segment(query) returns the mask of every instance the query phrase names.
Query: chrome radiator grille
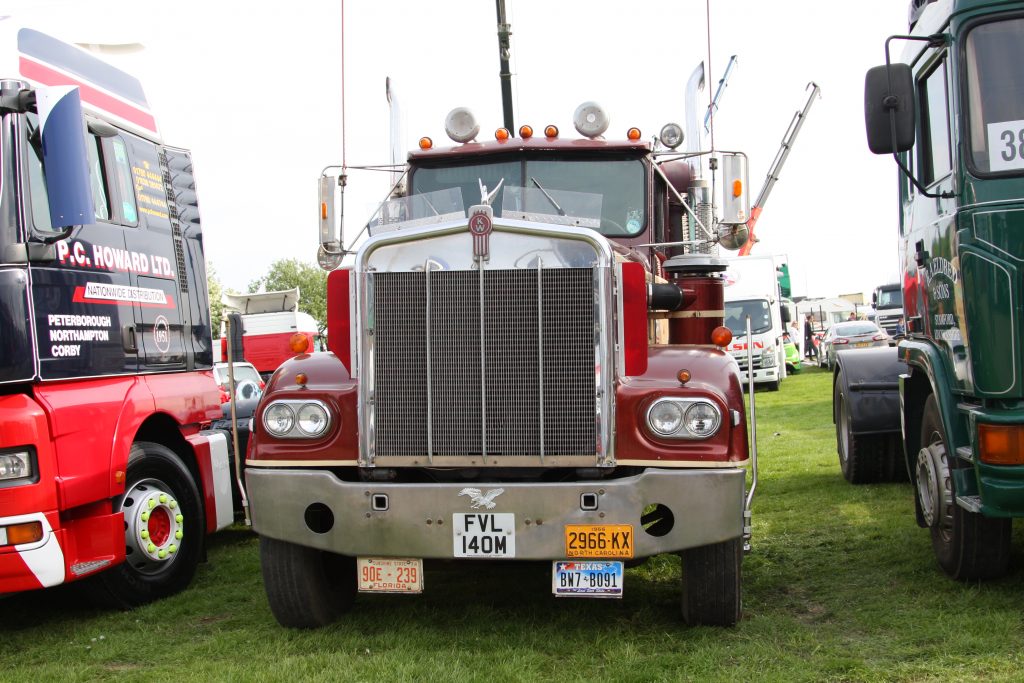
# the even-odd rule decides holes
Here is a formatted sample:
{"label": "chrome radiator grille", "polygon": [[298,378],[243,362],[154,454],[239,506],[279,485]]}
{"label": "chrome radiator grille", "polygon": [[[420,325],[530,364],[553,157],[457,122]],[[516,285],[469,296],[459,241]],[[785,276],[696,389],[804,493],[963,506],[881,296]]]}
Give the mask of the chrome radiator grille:
{"label": "chrome radiator grille", "polygon": [[370,274],[370,324],[373,330],[373,439],[375,456],[565,456],[594,455],[597,448],[595,362],[595,272],[587,267],[542,269],[484,270],[482,279],[479,271],[379,272]]}

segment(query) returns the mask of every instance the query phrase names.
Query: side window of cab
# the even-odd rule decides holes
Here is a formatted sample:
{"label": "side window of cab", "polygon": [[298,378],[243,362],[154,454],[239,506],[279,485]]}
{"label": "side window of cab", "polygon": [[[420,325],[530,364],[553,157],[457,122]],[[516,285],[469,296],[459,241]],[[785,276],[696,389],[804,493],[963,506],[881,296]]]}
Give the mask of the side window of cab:
{"label": "side window of cab", "polygon": [[949,116],[947,63],[944,58],[921,78],[918,85],[920,118],[919,122],[918,165],[922,184],[928,187],[952,173],[952,148],[950,142],[950,120]]}

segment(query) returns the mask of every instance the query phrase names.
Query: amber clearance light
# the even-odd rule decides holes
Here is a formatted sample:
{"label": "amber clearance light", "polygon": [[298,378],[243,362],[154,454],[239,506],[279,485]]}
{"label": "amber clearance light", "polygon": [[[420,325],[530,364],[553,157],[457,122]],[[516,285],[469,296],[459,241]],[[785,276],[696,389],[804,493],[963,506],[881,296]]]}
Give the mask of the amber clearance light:
{"label": "amber clearance light", "polygon": [[37,542],[43,539],[43,531],[41,522],[37,521],[22,523],[0,528],[1,535],[0,541],[4,541],[1,545],[18,545]]}
{"label": "amber clearance light", "polygon": [[531,126],[527,125],[522,125],[519,130],[519,136],[523,139],[530,139],[533,135],[533,130]]}
{"label": "amber clearance light", "polygon": [[559,129],[554,125],[549,125],[545,127],[544,132],[546,138],[557,138],[559,134]]}
{"label": "amber clearance light", "polygon": [[305,334],[299,333],[294,333],[289,340],[289,347],[291,351],[297,354],[307,353],[309,347],[309,339]]}
{"label": "amber clearance light", "polygon": [[728,327],[720,326],[714,329],[711,334],[711,342],[716,346],[723,347],[728,345],[732,340],[733,336],[731,331]]}
{"label": "amber clearance light", "polygon": [[640,129],[635,127],[630,127],[627,132],[627,138],[631,141],[636,141],[640,139],[641,135]]}
{"label": "amber clearance light", "polygon": [[508,129],[504,128],[500,128],[495,131],[495,139],[499,141],[505,141],[509,139],[510,133]]}
{"label": "amber clearance light", "polygon": [[1024,465],[1024,452],[1020,449],[1024,442],[1024,426],[1018,425],[1006,425],[978,424],[979,457],[981,461],[987,464],[1002,465]]}
{"label": "amber clearance light", "polygon": [[431,138],[427,137],[422,137],[419,141],[419,148],[423,150],[427,150],[432,148],[433,144]]}

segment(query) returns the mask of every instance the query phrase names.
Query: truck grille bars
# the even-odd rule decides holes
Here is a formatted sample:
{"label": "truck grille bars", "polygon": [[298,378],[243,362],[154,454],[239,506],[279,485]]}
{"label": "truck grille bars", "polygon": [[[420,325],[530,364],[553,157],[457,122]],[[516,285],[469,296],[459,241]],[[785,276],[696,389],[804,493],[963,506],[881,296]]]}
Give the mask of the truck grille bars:
{"label": "truck grille bars", "polygon": [[371,438],[378,465],[390,457],[413,457],[422,466],[442,457],[447,465],[454,457],[464,464],[495,464],[509,456],[539,458],[539,464],[552,464],[563,456],[595,456],[598,451],[598,403],[595,399],[596,337],[595,303],[596,273],[592,268],[449,270],[427,269],[422,271],[368,273],[368,325],[372,333],[373,412]]}

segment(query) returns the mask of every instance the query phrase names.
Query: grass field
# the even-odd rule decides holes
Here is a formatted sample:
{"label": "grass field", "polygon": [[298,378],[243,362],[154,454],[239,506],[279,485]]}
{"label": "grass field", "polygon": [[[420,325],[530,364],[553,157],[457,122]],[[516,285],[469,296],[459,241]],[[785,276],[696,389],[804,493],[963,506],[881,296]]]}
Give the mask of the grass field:
{"label": "grass field", "polygon": [[954,583],[941,574],[934,561],[927,532],[916,527],[909,484],[851,487],[841,477],[836,459],[828,373],[809,367],[775,393],[757,392],[761,480],[755,502],[753,551],[744,561],[744,619],[735,629],[687,628],[679,620],[679,561],[662,556],[628,572],[622,601],[557,600],[550,596],[550,565],[428,568],[423,596],[360,596],[355,611],[335,626],[310,633],[281,629],[270,614],[262,588],[255,536],[241,528],[217,535],[192,587],[180,596],[127,613],[97,611],[81,604],[67,588],[0,599],[0,681],[169,680],[433,680],[494,681],[539,679],[633,681],[682,680],[872,681],[877,680],[1022,680],[1024,676],[1024,555],[1020,529],[1015,529],[1013,568],[1008,578],[984,584]]}

